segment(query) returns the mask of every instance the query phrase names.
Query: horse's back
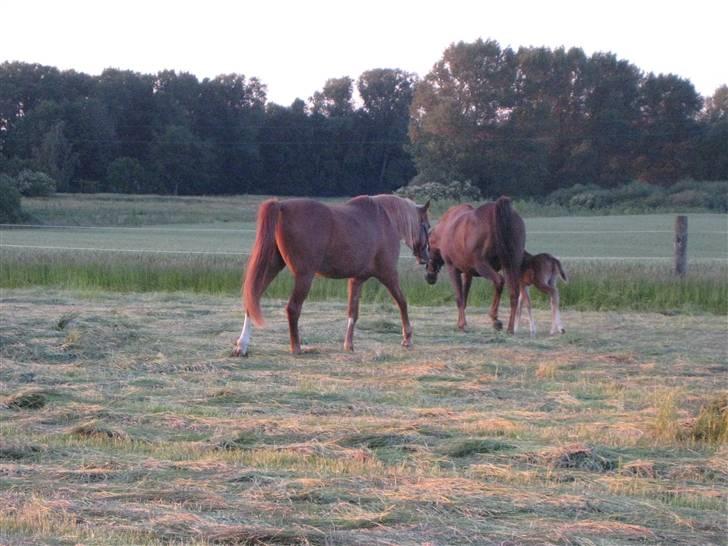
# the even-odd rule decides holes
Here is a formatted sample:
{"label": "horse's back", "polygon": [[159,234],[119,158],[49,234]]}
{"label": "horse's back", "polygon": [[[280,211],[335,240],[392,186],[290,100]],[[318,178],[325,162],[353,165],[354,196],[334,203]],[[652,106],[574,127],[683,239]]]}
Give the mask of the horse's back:
{"label": "horse's back", "polygon": [[298,198],[281,201],[281,220],[276,238],[282,255],[287,264],[295,272],[314,272],[326,276],[342,278],[356,276],[372,268],[372,257],[381,238],[378,222],[378,209],[369,197],[361,196],[342,204],[329,205],[312,199]]}

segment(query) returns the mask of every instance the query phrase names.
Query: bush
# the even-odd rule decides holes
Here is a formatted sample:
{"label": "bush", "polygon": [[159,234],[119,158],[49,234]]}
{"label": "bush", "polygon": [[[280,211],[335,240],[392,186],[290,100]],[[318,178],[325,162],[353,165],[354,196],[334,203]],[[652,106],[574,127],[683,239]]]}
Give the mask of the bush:
{"label": "bush", "polygon": [[606,189],[593,185],[583,185],[579,184],[553,192],[544,199],[547,204],[563,206],[572,211],[586,210],[591,211],[604,211],[621,213],[652,212],[657,210],[672,211],[688,208],[724,212],[728,210],[728,182],[710,182],[682,181],[670,187],[665,188],[639,181],[635,181],[612,189]]}
{"label": "bush", "polygon": [[455,181],[445,184],[437,182],[420,182],[415,179],[413,182],[395,191],[397,195],[411,199],[417,202],[423,202],[429,199],[436,201],[479,201],[483,199],[480,190],[469,181]]}
{"label": "bush", "polygon": [[56,182],[49,176],[43,172],[27,170],[27,169],[20,172],[15,180],[18,191],[24,196],[29,197],[46,197],[56,192]]}
{"label": "bush", "polygon": [[0,195],[2,195],[2,199],[0,199],[0,223],[15,223],[23,219],[23,215],[21,207],[21,195],[17,188],[15,180],[9,176],[0,174]]}

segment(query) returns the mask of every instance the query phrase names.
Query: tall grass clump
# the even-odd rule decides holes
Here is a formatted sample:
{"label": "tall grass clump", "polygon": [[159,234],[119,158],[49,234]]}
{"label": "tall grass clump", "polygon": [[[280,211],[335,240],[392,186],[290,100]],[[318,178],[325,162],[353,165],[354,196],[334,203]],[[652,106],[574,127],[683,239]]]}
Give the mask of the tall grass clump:
{"label": "tall grass clump", "polygon": [[[29,249],[3,249],[0,265],[0,288],[20,288],[43,286],[65,289],[93,289],[123,292],[185,291],[216,294],[236,294],[240,292],[242,274],[246,256],[223,255],[81,252]],[[560,283],[561,307],[583,310],[625,310],[671,312],[707,312],[722,315],[728,314],[728,266],[721,263],[694,264],[687,279],[677,279],[671,275],[669,265],[596,261],[566,264],[570,279],[568,284]],[[453,291],[447,276],[443,274],[436,285],[430,286],[424,280],[422,268],[404,265],[401,269],[401,284],[410,304],[426,306],[454,305]],[[348,299],[346,280],[317,278],[307,298],[316,301]],[[492,284],[481,279],[475,279],[468,303],[473,307],[489,307],[493,294]],[[288,299],[293,288],[293,278],[285,269],[272,283],[265,294],[267,298]],[[362,302],[391,302],[391,296],[382,284],[371,278],[363,287]],[[536,306],[548,306],[545,296],[531,289]],[[508,290],[504,290],[503,304],[508,301]]]}

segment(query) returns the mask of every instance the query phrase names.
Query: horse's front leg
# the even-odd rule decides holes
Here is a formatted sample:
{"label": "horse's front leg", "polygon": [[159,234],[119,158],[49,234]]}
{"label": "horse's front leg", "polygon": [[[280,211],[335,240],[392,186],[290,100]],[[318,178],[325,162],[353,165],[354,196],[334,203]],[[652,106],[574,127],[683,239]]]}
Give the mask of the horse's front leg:
{"label": "horse's front leg", "polygon": [[291,353],[296,354],[302,353],[298,326],[298,322],[302,308],[303,303],[310,289],[314,274],[306,274],[304,275],[296,275],[294,283],[294,289],[286,307],[289,325]]}
{"label": "horse's front leg", "polygon": [[355,278],[350,278],[348,284],[348,317],[347,326],[344,343],[344,350],[349,351],[354,351],[353,340],[354,329],[358,318],[360,294],[364,281],[363,279]]}
{"label": "horse's front leg", "polygon": [[392,275],[384,277],[379,277],[380,282],[382,282],[388,290],[399,307],[401,316],[403,337],[402,346],[407,347],[412,347],[412,337],[413,331],[408,316],[407,302],[403,294],[399,282],[398,275],[395,271]]}
{"label": "horse's front leg", "polygon": [[455,291],[456,303],[458,310],[458,318],[457,325],[458,329],[463,330],[465,327],[466,322],[465,317],[465,302],[463,294],[463,284],[461,275],[461,271],[451,264],[448,264],[448,270],[451,282]]}

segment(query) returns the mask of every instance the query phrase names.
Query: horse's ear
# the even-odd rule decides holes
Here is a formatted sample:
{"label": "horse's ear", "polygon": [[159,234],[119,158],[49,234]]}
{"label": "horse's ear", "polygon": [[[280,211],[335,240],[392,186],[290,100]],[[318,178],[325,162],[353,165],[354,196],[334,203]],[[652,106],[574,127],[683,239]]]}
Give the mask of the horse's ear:
{"label": "horse's ear", "polygon": [[431,201],[429,198],[426,203],[419,208],[425,212],[427,212],[430,206],[431,202]]}

